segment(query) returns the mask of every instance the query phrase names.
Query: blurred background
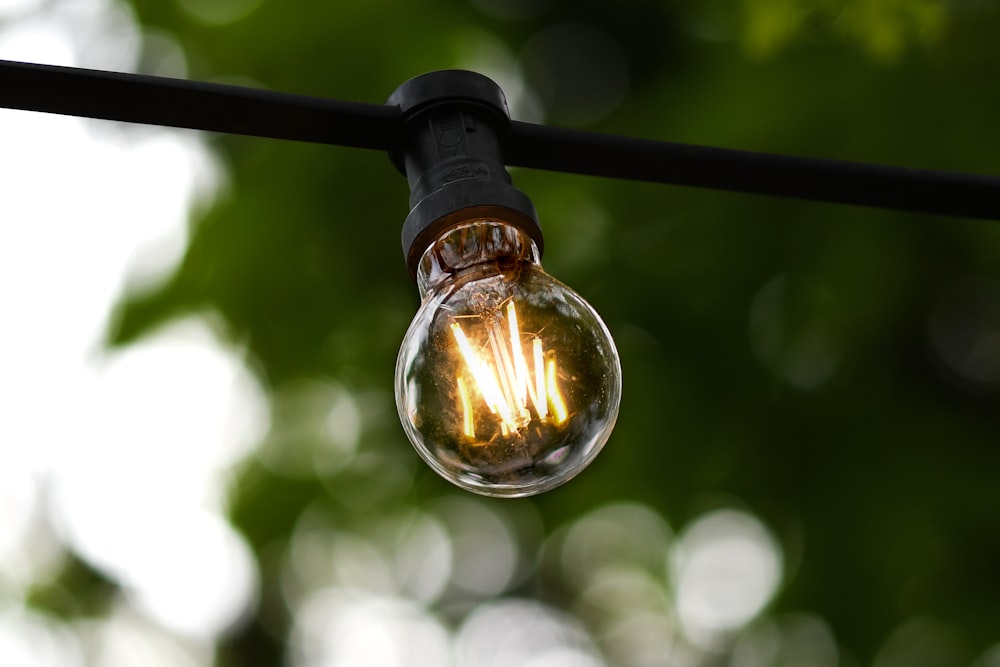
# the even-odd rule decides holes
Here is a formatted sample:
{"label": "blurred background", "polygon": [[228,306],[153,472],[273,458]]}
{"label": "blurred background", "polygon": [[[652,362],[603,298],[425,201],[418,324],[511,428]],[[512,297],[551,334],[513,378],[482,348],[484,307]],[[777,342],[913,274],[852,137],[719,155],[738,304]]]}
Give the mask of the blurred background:
{"label": "blurred background", "polygon": [[[0,660],[2,666],[479,666],[998,667],[1000,660],[1000,224],[518,170],[514,181],[535,201],[546,236],[545,269],[583,294],[605,318],[623,355],[624,395],[617,429],[598,461],[571,483],[532,500],[492,500],[458,492],[421,463],[401,432],[392,398],[394,356],[419,302],[398,246],[408,189],[385,155],[367,151],[142,127],[2,110],[0,124]],[[987,0],[467,0],[335,2],[245,0],[0,0],[0,58],[200,79],[378,104],[410,76],[446,67],[478,70],[499,81],[518,120],[715,146],[999,175],[1000,7]]]}

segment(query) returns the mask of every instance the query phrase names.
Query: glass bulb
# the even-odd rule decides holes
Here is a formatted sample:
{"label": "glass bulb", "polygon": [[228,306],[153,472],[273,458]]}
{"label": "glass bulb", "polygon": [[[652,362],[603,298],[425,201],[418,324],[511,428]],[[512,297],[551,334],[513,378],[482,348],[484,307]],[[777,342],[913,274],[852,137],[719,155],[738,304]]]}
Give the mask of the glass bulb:
{"label": "glass bulb", "polygon": [[608,439],[617,417],[621,390],[620,360],[609,332],[597,313],[577,293],[542,271],[535,242],[517,228],[499,220],[473,220],[448,231],[424,252],[416,273],[423,302],[404,339],[396,366],[396,404],[407,435],[422,458],[443,477],[464,489],[484,495],[514,497],[538,494],[568,481],[592,461]]}

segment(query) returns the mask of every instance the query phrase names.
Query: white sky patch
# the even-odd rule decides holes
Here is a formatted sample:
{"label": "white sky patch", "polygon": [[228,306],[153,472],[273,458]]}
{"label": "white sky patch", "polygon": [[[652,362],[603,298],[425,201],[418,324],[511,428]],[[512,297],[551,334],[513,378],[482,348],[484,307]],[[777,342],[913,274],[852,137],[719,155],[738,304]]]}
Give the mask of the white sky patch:
{"label": "white sky patch", "polygon": [[[220,170],[197,134],[154,129],[124,132],[120,126],[45,114],[0,109],[0,183],[5,184],[0,206],[0,471],[0,511],[15,528],[0,543],[0,568],[21,572],[37,556],[32,541],[45,508],[68,546],[121,583],[137,608],[171,631],[210,640],[238,621],[255,603],[257,575],[250,548],[223,518],[228,470],[263,436],[267,421],[263,392],[245,368],[240,354],[221,345],[205,321],[195,318],[173,325],[121,351],[102,352],[109,311],[128,285],[153,285],[171,272],[187,246],[187,211],[219,185]],[[94,66],[93,58],[127,69],[138,57],[138,30],[120,6],[107,0],[76,0],[33,13],[29,3],[0,0],[0,17],[19,16],[0,27],[0,58],[50,64]],[[17,624],[5,615],[0,618],[0,637]]]}
{"label": "white sky patch", "polygon": [[258,575],[253,555],[246,543],[221,516],[213,513],[196,511],[185,514],[174,512],[166,513],[161,517],[147,517],[144,534],[141,529],[133,535],[139,548],[133,551],[133,562],[125,564],[130,569],[125,572],[126,589],[138,608],[169,629],[189,637],[210,640],[230,630],[248,615],[256,602],[258,589]]}
{"label": "white sky patch", "polygon": [[91,392],[80,401],[84,411],[78,424],[86,439],[66,444],[52,464],[54,518],[68,541],[80,554],[125,585],[140,608],[167,627],[184,634],[208,638],[222,633],[240,619],[256,598],[257,574],[248,546],[218,514],[224,509],[226,470],[260,438],[266,425],[263,395],[236,358],[218,348],[203,324],[187,320],[109,357],[108,362],[97,367]]}
{"label": "white sky patch", "polygon": [[[51,577],[63,565],[65,552],[60,542],[45,519],[45,511],[37,490],[36,479],[31,473],[21,469],[0,467],[0,562],[0,593],[5,591],[13,598],[21,597],[30,587],[33,582]],[[0,594],[0,604],[4,597]]]}
{"label": "white sky patch", "polygon": [[23,559],[23,555],[18,553],[29,532],[37,510],[37,499],[31,478],[0,469],[0,526],[4,526],[0,533],[0,577],[9,577],[12,564]]}
{"label": "white sky patch", "polygon": [[5,19],[11,17],[15,17],[38,6],[42,0],[0,0],[0,19]]}
{"label": "white sky patch", "polygon": [[69,629],[30,611],[16,608],[4,609],[0,607],[0,665],[23,667],[83,667],[83,655],[77,638]]}
{"label": "white sky patch", "polygon": [[87,487],[100,480],[109,489],[119,489],[150,498],[150,502],[221,509],[214,486],[220,473],[247,454],[266,426],[264,395],[236,355],[220,348],[206,324],[193,318],[176,323],[123,350],[113,352],[90,364],[97,382],[90,393],[79,401],[86,411],[78,423],[92,438],[85,448],[65,441],[55,464],[58,479],[86,480]]}
{"label": "white sky patch", "polygon": [[208,667],[214,664],[214,653],[213,648],[196,641],[183,641],[166,633],[163,629],[140,616],[128,605],[116,600],[108,616],[100,621],[82,620],[74,624],[91,664],[107,667]]}
{"label": "white sky patch", "polygon": [[60,26],[48,24],[38,19],[29,19],[14,23],[0,32],[0,57],[5,60],[28,62],[39,62],[52,65],[71,66],[75,64],[74,52],[69,40],[69,36]]}

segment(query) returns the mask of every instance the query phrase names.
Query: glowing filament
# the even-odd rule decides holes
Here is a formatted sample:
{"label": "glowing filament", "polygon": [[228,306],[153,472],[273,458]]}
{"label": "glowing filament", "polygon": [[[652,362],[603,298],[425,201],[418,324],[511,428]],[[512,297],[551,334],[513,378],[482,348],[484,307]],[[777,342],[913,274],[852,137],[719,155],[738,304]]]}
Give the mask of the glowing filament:
{"label": "glowing filament", "polygon": [[525,405],[528,391],[528,385],[529,373],[527,363],[520,344],[520,337],[519,325],[513,301],[509,301],[507,309],[511,346],[514,358],[514,367],[517,391],[517,398],[521,405]]}
{"label": "glowing filament", "polygon": [[535,379],[535,391],[533,397],[533,402],[540,419],[544,420],[547,416],[548,412],[548,403],[546,395],[546,384],[544,375],[539,370],[544,367],[544,353],[540,338],[533,338],[533,348],[534,366],[536,370]]}
{"label": "glowing filament", "polygon": [[479,358],[472,348],[460,326],[456,323],[452,323],[451,328],[462,355],[475,380],[479,390],[491,411],[500,416],[502,424],[509,423],[512,418],[510,407],[504,398],[498,385],[496,375],[486,362]]}
{"label": "glowing filament", "polygon": [[474,439],[475,437],[474,423],[472,406],[468,391],[462,378],[457,378],[457,385],[463,412],[463,430],[464,434],[467,438]]}
{"label": "glowing filament", "polygon": [[[501,435],[508,436],[531,423],[531,407],[540,422],[561,425],[568,420],[568,410],[557,383],[558,370],[555,357],[551,352],[546,356],[540,337],[531,336],[531,367],[522,345],[522,336],[514,303],[509,301],[506,308],[507,330],[501,328],[498,317],[486,325],[486,342],[480,353],[475,350],[460,325],[454,321],[450,326],[458,348],[476,388],[489,410],[499,418]],[[468,438],[475,439],[475,422],[470,389],[461,378],[457,378],[457,386],[463,417],[463,433]]]}
{"label": "glowing filament", "polygon": [[557,371],[555,358],[550,358],[546,365],[546,386],[548,393],[549,403],[554,414],[554,420],[557,425],[563,424],[568,419],[568,412],[564,401],[559,391],[558,386],[556,381]]}

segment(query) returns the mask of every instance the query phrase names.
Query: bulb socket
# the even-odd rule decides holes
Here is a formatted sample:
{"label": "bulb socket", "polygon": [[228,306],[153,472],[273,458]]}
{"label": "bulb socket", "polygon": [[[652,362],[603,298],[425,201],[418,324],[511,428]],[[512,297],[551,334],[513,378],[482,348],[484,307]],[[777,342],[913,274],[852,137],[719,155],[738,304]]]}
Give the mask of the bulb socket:
{"label": "bulb socket", "polygon": [[407,177],[411,191],[411,210],[404,223],[402,233],[403,250],[411,277],[415,279],[421,255],[434,241],[453,227],[474,219],[493,219],[507,222],[525,232],[542,252],[543,240],[534,207],[529,199],[513,185],[502,156],[501,139],[509,131],[510,119],[502,90],[490,79],[477,73],[459,70],[445,70],[419,76],[404,83],[389,98],[387,103],[401,108],[404,121],[403,132],[390,153],[392,161]]}
{"label": "bulb socket", "polygon": [[418,265],[423,254],[436,240],[452,229],[464,223],[475,220],[496,220],[505,222],[525,232],[536,244],[541,254],[542,237],[533,205],[526,195],[511,185],[490,181],[460,181],[448,184],[433,192],[414,206],[403,225],[402,240],[408,268],[412,278],[416,279]]}

